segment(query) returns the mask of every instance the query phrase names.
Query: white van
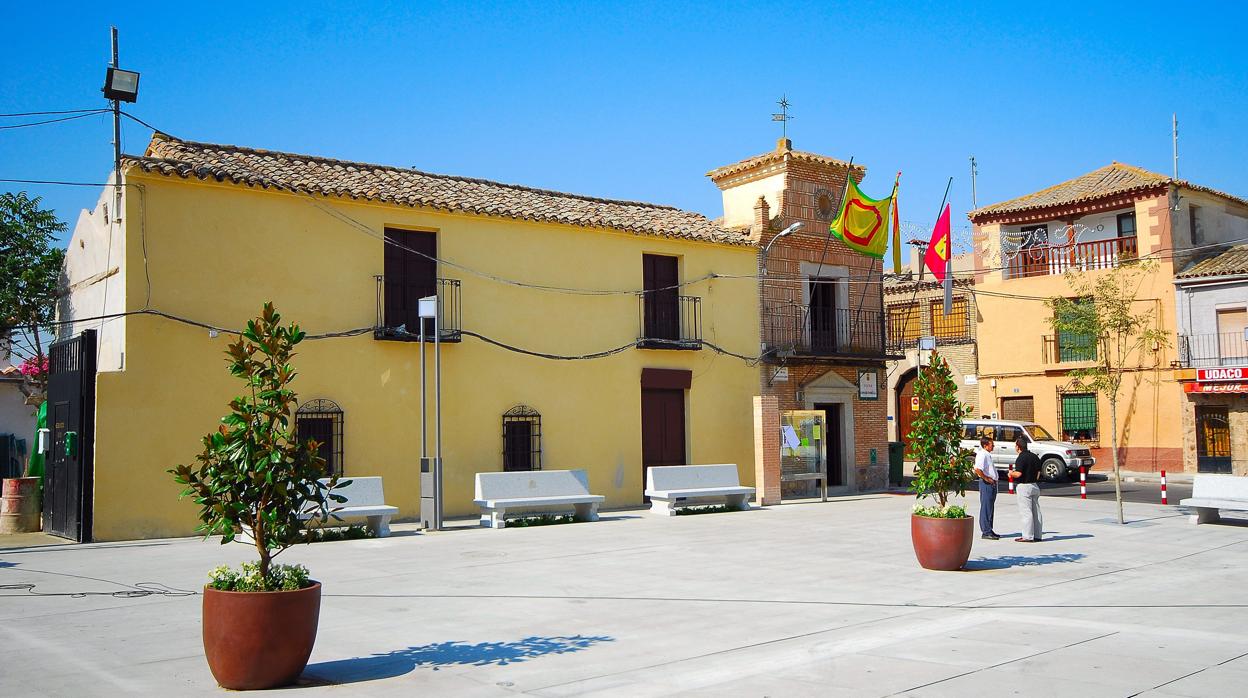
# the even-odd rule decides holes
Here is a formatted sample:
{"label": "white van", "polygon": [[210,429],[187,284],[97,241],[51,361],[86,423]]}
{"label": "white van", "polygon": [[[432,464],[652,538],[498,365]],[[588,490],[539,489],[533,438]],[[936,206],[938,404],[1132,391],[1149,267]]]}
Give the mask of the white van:
{"label": "white van", "polygon": [[1015,462],[1018,453],[1014,442],[1021,433],[1029,442],[1028,449],[1041,458],[1043,479],[1049,481],[1078,480],[1081,467],[1091,468],[1096,462],[1086,447],[1056,439],[1037,423],[987,419],[968,419],[963,421],[962,447],[973,452],[978,446],[982,435],[990,436],[996,441],[993,455],[994,463],[1002,478]]}

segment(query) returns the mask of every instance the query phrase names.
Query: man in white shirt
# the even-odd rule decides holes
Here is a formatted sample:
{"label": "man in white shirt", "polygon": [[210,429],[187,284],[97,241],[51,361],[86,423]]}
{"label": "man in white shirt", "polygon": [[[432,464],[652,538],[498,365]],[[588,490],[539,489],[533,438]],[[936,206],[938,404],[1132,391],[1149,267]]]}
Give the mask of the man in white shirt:
{"label": "man in white shirt", "polygon": [[979,481],[980,503],[979,520],[982,538],[992,540],[1000,539],[993,529],[994,512],[998,486],[998,474],[991,455],[995,445],[992,437],[984,434],[980,439],[981,448],[976,451],[974,468],[974,472]]}

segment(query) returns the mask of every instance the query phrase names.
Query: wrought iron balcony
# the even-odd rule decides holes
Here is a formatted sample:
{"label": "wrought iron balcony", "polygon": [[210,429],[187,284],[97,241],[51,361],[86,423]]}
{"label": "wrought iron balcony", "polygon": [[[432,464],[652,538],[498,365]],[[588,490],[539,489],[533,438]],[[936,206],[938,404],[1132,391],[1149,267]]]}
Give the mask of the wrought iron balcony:
{"label": "wrought iron balcony", "polygon": [[1042,358],[1045,365],[1077,364],[1084,364],[1098,360],[1098,344],[1091,336],[1073,335],[1047,335],[1042,337]]}
{"label": "wrought iron balcony", "polygon": [[681,296],[660,291],[652,291],[638,294],[639,348],[652,349],[697,350],[702,348],[702,321],[699,297]]}
{"label": "wrought iron balcony", "polygon": [[881,359],[885,356],[884,314],[878,311],[845,309],[785,303],[766,304],[763,309],[763,343],[769,359],[802,357],[816,359],[853,358]]}
{"label": "wrought iron balcony", "polygon": [[1007,270],[1009,279],[1051,275],[1060,275],[1070,270],[1083,271],[1115,268],[1122,262],[1137,258],[1137,240],[1135,236],[1124,237],[1062,245],[1036,245],[1019,249],[1008,261]]}
{"label": "wrought iron balcony", "polygon": [[405,280],[388,280],[384,275],[376,275],[376,316],[374,330],[374,339],[398,341],[420,341],[423,333],[425,341],[434,341],[434,321],[430,319],[420,320],[418,305],[419,298],[436,294],[438,299],[438,311],[441,329],[439,340],[443,342],[459,342],[462,338],[460,287],[460,280],[438,278],[433,285],[415,283]]}
{"label": "wrought iron balcony", "polygon": [[1179,334],[1178,350],[1180,363],[1186,368],[1209,368],[1225,366],[1248,366],[1248,339],[1241,333],[1205,334]]}

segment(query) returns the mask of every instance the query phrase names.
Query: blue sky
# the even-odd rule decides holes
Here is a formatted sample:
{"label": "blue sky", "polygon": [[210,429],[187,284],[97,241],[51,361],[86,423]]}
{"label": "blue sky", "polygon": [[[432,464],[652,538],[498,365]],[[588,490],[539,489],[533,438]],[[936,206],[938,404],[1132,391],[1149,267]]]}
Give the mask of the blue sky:
{"label": "blue sky", "polygon": [[[1179,112],[1182,177],[1240,195],[1248,195],[1248,53],[1243,48],[1247,12],[1227,3],[1196,10],[1171,3],[986,4],[834,3],[340,3],[235,4],[22,3],[6,8],[6,40],[0,48],[0,113],[99,107],[111,23],[121,31],[121,66],[142,72],[140,101],[129,110],[175,136],[388,164],[610,197],[666,203],[716,216],[722,212],[718,193],[704,172],[774,147],[779,126],[768,119],[782,93],[793,103],[790,136],[798,148],[867,164],[866,192],[882,196],[902,169],[902,218],[933,222],[947,176],[952,176],[955,222],[971,207],[968,156],[978,156],[980,205],[1024,194],[1117,160],[1168,173],[1171,167],[1170,114]],[[61,124],[0,131],[0,178],[103,181],[111,165],[110,118],[95,116]],[[39,195],[72,225],[79,209],[94,204],[98,190],[3,184]],[[141,153],[151,132],[127,122],[125,151]]]}

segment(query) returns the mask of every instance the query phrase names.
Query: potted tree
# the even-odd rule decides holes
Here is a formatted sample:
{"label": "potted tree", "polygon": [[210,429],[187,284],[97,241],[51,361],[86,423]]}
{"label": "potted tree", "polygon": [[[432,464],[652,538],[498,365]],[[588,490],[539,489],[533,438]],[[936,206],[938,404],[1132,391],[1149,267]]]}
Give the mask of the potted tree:
{"label": "potted tree", "polygon": [[[933,350],[929,367],[922,369],[915,385],[915,395],[919,402],[919,414],[914,420],[909,434],[910,450],[916,457],[915,474],[911,489],[918,498],[911,517],[912,544],[920,565],[927,569],[951,571],[961,569],[969,558],[974,534],[973,518],[968,516],[963,506],[949,503],[953,494],[964,495],[967,485],[973,478],[972,453],[960,447],[962,420],[970,411],[957,400],[957,388],[947,363],[937,352]],[[924,498],[934,498],[935,506],[923,505]]]}
{"label": "potted tree", "polygon": [[339,485],[336,476],[321,482],[326,468],[315,441],[298,442],[290,416],[297,395],[288,387],[297,375],[289,362],[304,334],[295,323],[283,328],[271,302],[265,304],[261,316],[251,322],[227,351],[230,373],[246,383],[244,394],[233,399],[219,428],[202,439],[203,447],[195,466],[180,465],[168,471],[200,507],[201,530],[206,536],[219,535],[222,543],[241,542],[254,546],[259,559],[234,570],[226,565],[213,570],[203,596],[203,636],[206,658],[214,676],[222,687],[239,690],[270,688],[290,684],[302,673],[312,650],[318,625],[321,587],[302,565],[274,565],[274,558],[292,545],[306,541],[303,522],[307,515],[331,516],[330,501],[341,502],[346,498],[331,493]]}

